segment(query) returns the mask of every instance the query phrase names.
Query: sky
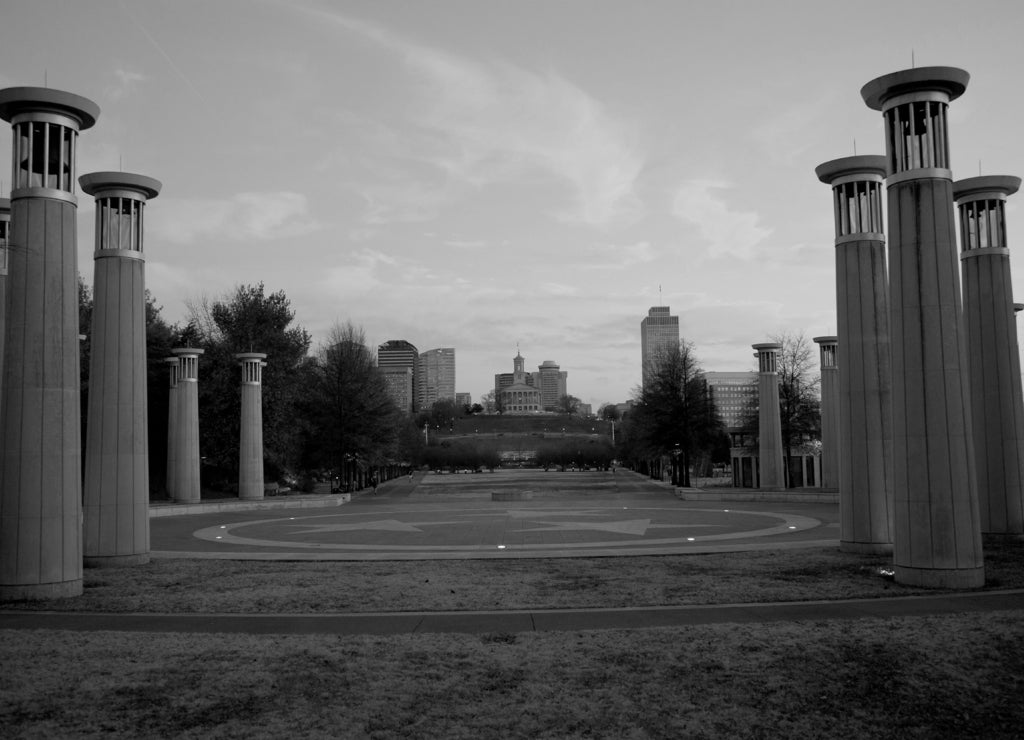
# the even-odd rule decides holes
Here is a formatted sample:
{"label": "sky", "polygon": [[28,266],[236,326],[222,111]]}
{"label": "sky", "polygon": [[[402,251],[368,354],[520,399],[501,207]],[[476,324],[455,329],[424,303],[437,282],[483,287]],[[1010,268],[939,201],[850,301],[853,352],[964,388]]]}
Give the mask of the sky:
{"label": "sky", "polygon": [[[529,370],[550,359],[568,372],[567,391],[596,408],[631,398],[640,382],[640,323],[651,306],[669,305],[705,371],[753,370],[752,345],[782,333],[822,336],[836,333],[834,239],[831,191],[813,175],[816,165],[842,156],[884,153],[881,115],[863,105],[859,88],[876,77],[913,66],[956,66],[972,74],[967,92],[950,107],[950,145],[954,179],[984,174],[1024,175],[1024,4],[1013,0],[710,1],[680,0],[0,0],[0,86],[46,86],[82,95],[101,106],[97,125],[79,138],[78,172],[121,170],[157,178],[164,190],[146,209],[146,281],[168,322],[186,323],[189,303],[223,298],[237,286],[263,282],[268,292],[285,291],[301,324],[320,344],[333,326],[348,321],[363,329],[370,345],[403,338],[423,349],[456,348],[456,390],[480,399],[520,350]],[[78,270],[91,285],[94,218],[92,198],[79,191]],[[1012,196],[1007,209],[1010,250],[1024,212]],[[10,160],[10,128],[0,125],[0,152]],[[9,193],[9,165],[1,166],[0,196]]]}

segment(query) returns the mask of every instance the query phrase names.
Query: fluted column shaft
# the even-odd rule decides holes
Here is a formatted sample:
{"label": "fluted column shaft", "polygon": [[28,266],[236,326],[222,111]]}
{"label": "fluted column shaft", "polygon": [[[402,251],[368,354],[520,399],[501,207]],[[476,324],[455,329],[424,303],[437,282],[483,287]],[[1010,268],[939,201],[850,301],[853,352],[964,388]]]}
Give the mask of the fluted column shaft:
{"label": "fluted column shaft", "polygon": [[892,370],[890,345],[888,284],[882,203],[882,184],[886,169],[885,156],[863,155],[828,161],[815,169],[819,179],[832,187],[836,231],[835,242],[837,318],[840,343],[837,349],[838,383],[840,546],[845,551],[875,553],[892,552]]}
{"label": "fluted column shaft", "polygon": [[759,458],[759,487],[763,489],[785,489],[785,480],[777,364],[777,357],[782,345],[775,343],[752,344],[757,353],[759,365],[758,387],[759,391],[759,423],[758,436]]}
{"label": "fluted column shaft", "polygon": [[46,88],[10,88],[0,91],[0,117],[12,123],[14,152],[11,198],[11,222],[0,421],[0,601],[75,596],[82,592],[82,512],[77,237],[77,202],[74,178],[75,150],[78,132],[92,126],[99,112],[94,103],[78,96]]}
{"label": "fluted column shaft", "polygon": [[1024,537],[1024,396],[1021,385],[1017,330],[1015,321],[1004,206],[1006,197],[1019,189],[1021,178],[1004,176],[984,176],[957,181],[953,187],[960,212],[964,331],[967,345],[981,531],[986,535],[1015,539]]}
{"label": "fluted column shaft", "polygon": [[145,202],[157,196],[161,183],[143,176],[117,172],[98,172],[81,176],[81,187],[96,198],[96,239],[94,257],[94,282],[83,504],[83,552],[86,566],[118,566],[149,562],[149,476],[145,286],[142,216]]}
{"label": "fluted column shaft", "polygon": [[894,563],[897,582],[930,587],[971,588],[985,584],[976,483],[965,344],[961,332],[961,303],[948,140],[948,104],[966,89],[968,73],[953,68],[935,67],[906,70],[877,79],[861,90],[867,105],[883,111],[887,134],[889,255],[893,417]]}
{"label": "fluted column shaft", "polygon": [[171,351],[179,360],[177,384],[173,394],[177,405],[174,461],[175,463],[173,499],[177,502],[186,503],[198,502],[201,498],[198,399],[198,360],[204,351],[196,348],[175,348]]}
{"label": "fluted column shaft", "polygon": [[240,447],[239,458],[239,498],[248,500],[263,499],[264,493],[262,414],[262,373],[263,361],[267,355],[260,353],[244,353],[235,355],[242,365],[241,392]]}

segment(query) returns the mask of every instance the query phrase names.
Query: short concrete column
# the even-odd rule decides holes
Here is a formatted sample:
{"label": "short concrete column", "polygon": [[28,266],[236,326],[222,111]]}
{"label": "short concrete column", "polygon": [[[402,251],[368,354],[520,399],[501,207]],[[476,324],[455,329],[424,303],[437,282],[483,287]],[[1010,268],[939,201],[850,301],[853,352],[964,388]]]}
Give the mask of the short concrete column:
{"label": "short concrete column", "polygon": [[176,390],[178,382],[179,361],[177,357],[164,358],[169,370],[168,403],[167,410],[168,414],[165,488],[167,497],[175,500],[177,464],[175,456],[176,452],[178,422],[177,424],[178,408]]}
{"label": "short concrete column", "polygon": [[956,181],[953,191],[959,210],[964,323],[969,369],[981,531],[990,538],[1024,538],[1024,395],[1021,384],[1021,371],[1006,231],[1005,199],[1020,188],[1021,178],[1008,176],[981,176]]}
{"label": "short concrete column", "polygon": [[776,343],[763,343],[752,345],[757,354],[759,369],[758,387],[759,391],[759,422],[758,437],[759,459],[759,488],[769,490],[785,489],[785,481],[780,410],[779,383],[777,364],[778,354],[783,345]]}
{"label": "short concrete column", "polygon": [[175,445],[173,456],[175,463],[173,500],[182,503],[197,502],[201,500],[198,401],[198,360],[205,350],[189,347],[171,349],[179,362],[177,386],[174,392],[177,405]]}
{"label": "short concrete column", "polygon": [[949,126],[948,105],[965,91],[970,76],[964,70],[947,67],[921,67],[897,72],[872,80],[860,90],[866,105],[883,113],[886,139],[892,368],[894,529],[893,534],[895,576],[898,583],[928,587],[975,588],[985,584],[965,348],[961,328],[962,314],[948,136]]}
{"label": "short concrete column", "polygon": [[262,369],[265,365],[266,353],[250,353],[235,354],[241,365],[241,404],[239,470],[239,499],[249,500],[262,499],[264,494],[262,415]]}
{"label": "short concrete column", "polygon": [[832,186],[835,224],[836,290],[838,331],[843,343],[838,347],[838,429],[840,517],[840,546],[845,552],[888,553],[892,552],[892,371],[889,326],[889,303],[882,201],[882,187],[886,169],[885,156],[863,155],[827,161],[814,170],[821,181]]}
{"label": "short concrete column", "polygon": [[92,327],[83,500],[83,553],[86,566],[121,566],[149,562],[149,478],[145,287],[143,239],[143,215],[145,203],[158,195],[162,184],[150,177],[122,172],[98,172],[83,175],[79,181],[84,191],[95,197],[96,205]]}
{"label": "short concrete column", "polygon": [[819,345],[821,376],[821,435],[822,439],[821,466],[821,487],[826,488],[838,488],[839,449],[839,389],[837,355],[838,338],[834,336],[813,338],[813,341]]}
{"label": "short concrete column", "polygon": [[75,170],[77,135],[94,124],[100,111],[93,102],[74,94],[46,88],[20,87],[0,90],[0,117],[12,124],[11,229],[9,239],[2,396],[0,403],[0,601],[75,596],[82,592],[82,504],[77,243],[77,206]]}

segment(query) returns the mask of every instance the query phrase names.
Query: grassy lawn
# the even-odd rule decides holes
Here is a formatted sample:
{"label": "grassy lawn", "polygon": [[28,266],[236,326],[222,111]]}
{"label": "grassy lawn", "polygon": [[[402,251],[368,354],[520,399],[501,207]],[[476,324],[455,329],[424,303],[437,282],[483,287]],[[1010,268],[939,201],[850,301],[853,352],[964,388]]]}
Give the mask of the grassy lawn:
{"label": "grassy lawn", "polygon": [[[283,636],[0,631],[0,737],[44,737],[659,738],[904,738],[1010,738],[1024,735],[1024,612],[997,612],[954,616],[761,624],[728,624],[644,630],[471,635],[422,634],[387,637]],[[814,549],[713,555],[551,560],[296,563],[162,560],[137,568],[86,570],[86,594],[78,599],[27,604],[16,608],[113,611],[298,612],[522,608],[714,603],[886,596],[913,593],[879,574],[887,559]],[[985,552],[989,587],[1024,587],[1024,547],[1005,546]]]}

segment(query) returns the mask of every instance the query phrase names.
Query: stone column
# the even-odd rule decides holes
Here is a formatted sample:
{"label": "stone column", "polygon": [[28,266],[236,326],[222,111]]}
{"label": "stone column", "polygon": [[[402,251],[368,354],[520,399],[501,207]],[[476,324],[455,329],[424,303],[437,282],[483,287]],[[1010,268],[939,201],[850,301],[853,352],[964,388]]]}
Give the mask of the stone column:
{"label": "stone column", "polygon": [[11,232],[9,240],[2,395],[0,402],[0,601],[74,596],[82,593],[82,512],[77,242],[77,199],[75,195],[75,155],[78,133],[93,126],[100,110],[92,101],[66,92],[44,88],[20,87],[0,90],[0,117],[12,124]]}
{"label": "stone column", "polygon": [[892,372],[889,324],[889,292],[881,195],[886,166],[885,156],[864,155],[827,161],[815,169],[818,178],[832,187],[835,223],[836,288],[838,332],[843,341],[838,351],[840,543],[845,552],[892,553]]}
{"label": "stone column", "polygon": [[948,140],[948,104],[964,92],[970,76],[962,70],[948,67],[923,67],[896,72],[871,81],[860,91],[868,107],[882,111],[886,133],[892,371],[894,528],[893,535],[895,576],[898,583],[930,587],[973,588],[985,584],[965,353],[961,330],[961,303]]}
{"label": "stone column", "polygon": [[84,175],[78,180],[85,191],[95,197],[96,207],[92,326],[83,500],[83,553],[86,566],[119,566],[149,562],[149,478],[145,290],[143,239],[143,215],[145,202],[156,197],[162,184],[145,176],[119,172],[97,172]]}
{"label": "stone column", "polygon": [[177,357],[164,358],[169,370],[167,443],[165,480],[166,495],[170,499],[175,500],[177,464],[176,457],[178,404],[176,391],[178,378],[179,361]]}
{"label": "stone column", "polygon": [[263,499],[264,493],[261,377],[266,353],[252,353],[235,354],[242,367],[241,391],[240,449],[239,456],[239,498],[246,500]]}
{"label": "stone column", "polygon": [[2,372],[4,351],[4,327],[6,323],[6,288],[8,265],[7,249],[10,230],[10,221],[11,215],[10,200],[6,198],[0,198],[0,385],[2,385]]}
{"label": "stone column", "polygon": [[813,341],[819,345],[821,374],[821,435],[822,439],[821,468],[821,487],[826,488],[838,488],[838,475],[840,448],[839,443],[839,387],[837,357],[838,338],[834,336],[816,337]]}
{"label": "stone column", "polygon": [[784,464],[780,412],[779,383],[777,369],[777,356],[783,345],[776,343],[763,343],[752,345],[757,354],[759,367],[759,425],[758,436],[759,458],[759,488],[770,490],[779,490],[785,488]]}
{"label": "stone column", "polygon": [[985,536],[1000,538],[1024,538],[1024,400],[1006,232],[1005,199],[1020,188],[1021,178],[1007,176],[982,176],[956,181],[953,191],[960,213],[961,264],[963,283],[963,321],[968,357],[981,530]]}
{"label": "stone column", "polygon": [[176,432],[173,458],[175,463],[173,500],[182,503],[194,503],[201,500],[198,407],[198,360],[205,350],[189,347],[172,349],[172,353],[178,358],[179,364],[176,387],[174,394],[176,401]]}

